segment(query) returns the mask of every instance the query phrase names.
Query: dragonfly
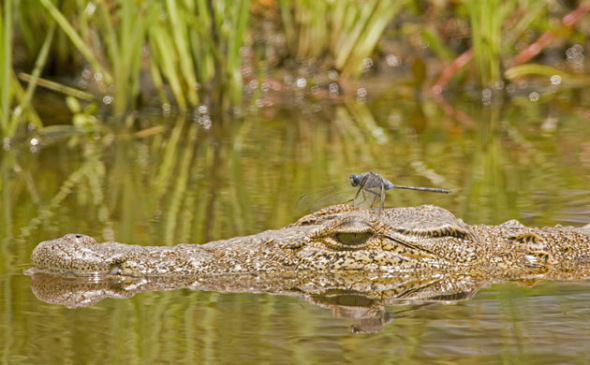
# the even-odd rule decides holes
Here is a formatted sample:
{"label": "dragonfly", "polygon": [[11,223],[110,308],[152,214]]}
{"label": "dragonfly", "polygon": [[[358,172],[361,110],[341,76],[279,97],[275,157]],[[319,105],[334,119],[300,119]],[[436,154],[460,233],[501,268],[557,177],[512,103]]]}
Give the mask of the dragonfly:
{"label": "dragonfly", "polygon": [[372,207],[379,198],[380,201],[379,211],[383,211],[385,196],[385,191],[393,189],[402,189],[423,191],[448,194],[452,191],[438,188],[420,187],[397,185],[378,174],[374,172],[367,172],[360,174],[354,174],[349,177],[350,184],[354,187],[359,187],[353,200],[355,206],[364,204],[364,200],[370,200],[370,206]]}
{"label": "dragonfly", "polygon": [[372,208],[378,200],[379,202],[379,213],[383,210],[385,199],[385,191],[393,189],[401,189],[414,190],[447,194],[452,192],[450,190],[435,188],[398,185],[394,184],[389,180],[374,172],[366,172],[359,174],[354,174],[349,177],[349,186],[357,188],[355,193],[351,192],[350,189],[334,187],[322,190],[317,192],[304,195],[299,199],[298,206],[304,208],[311,208],[315,210],[327,205],[342,203],[351,204],[357,207],[363,207]]}

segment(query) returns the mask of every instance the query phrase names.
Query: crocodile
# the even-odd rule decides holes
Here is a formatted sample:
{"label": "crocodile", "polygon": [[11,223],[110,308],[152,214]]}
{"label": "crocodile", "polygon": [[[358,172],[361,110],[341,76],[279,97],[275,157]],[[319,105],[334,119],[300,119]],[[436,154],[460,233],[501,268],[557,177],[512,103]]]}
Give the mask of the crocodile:
{"label": "crocodile", "polygon": [[300,272],[322,272],[331,271],[394,273],[413,272],[475,272],[520,279],[530,274],[557,277],[567,276],[573,267],[590,265],[590,224],[580,228],[559,226],[529,229],[514,219],[498,226],[480,225],[468,225],[445,209],[431,205],[415,207],[386,209],[380,214],[372,210],[356,208],[348,205],[335,205],[305,216],[296,222],[278,230],[269,230],[250,236],[233,238],[199,245],[181,244],[174,246],[142,246],[111,242],[99,243],[91,237],[79,234],[69,234],[57,239],[40,243],[32,252],[32,264],[38,270],[63,275],[173,276],[278,273],[284,276],[295,276]]}
{"label": "crocodile", "polygon": [[[145,291],[187,288],[194,290],[298,295],[321,306],[330,306],[335,312],[358,316],[358,312],[373,313],[391,304],[446,302],[468,299],[482,287],[501,281],[513,281],[529,286],[540,280],[564,280],[583,279],[590,276],[590,226],[529,228],[514,220],[498,225],[468,225],[445,209],[431,205],[415,207],[385,209],[381,212],[344,205],[335,205],[305,216],[284,228],[203,244],[182,244],[174,246],[142,246],[111,242],[99,243],[91,237],[79,234],[68,234],[58,239],[41,242],[32,253],[32,268],[27,271],[33,278],[33,291],[42,300],[71,307],[90,306],[107,297],[126,298]],[[366,303],[361,311],[341,303]]]}

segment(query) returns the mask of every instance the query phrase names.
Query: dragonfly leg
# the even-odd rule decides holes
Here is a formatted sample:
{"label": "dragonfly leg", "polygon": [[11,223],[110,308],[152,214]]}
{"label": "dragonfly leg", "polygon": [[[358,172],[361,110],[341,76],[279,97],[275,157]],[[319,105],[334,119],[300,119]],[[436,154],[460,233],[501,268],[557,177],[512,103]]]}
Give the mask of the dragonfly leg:
{"label": "dragonfly leg", "polygon": [[359,196],[359,195],[363,189],[361,186],[357,191],[353,200],[353,205],[357,206],[357,200]]}
{"label": "dragonfly leg", "polygon": [[[373,190],[369,189],[364,189],[364,192],[372,194],[371,200],[372,199],[370,206],[372,208],[375,203],[379,197],[379,194]],[[366,200],[369,200],[367,197]]]}
{"label": "dragonfly leg", "polygon": [[[354,199],[352,199],[352,205],[356,207],[357,207],[362,204],[363,204],[366,199],[362,188],[363,187],[359,188],[356,194],[355,195]],[[362,197],[362,201],[361,199]]]}
{"label": "dragonfly leg", "polygon": [[382,211],[383,211],[384,206],[385,192],[385,187],[383,183],[381,185],[381,198],[380,203],[379,216],[380,216]]}

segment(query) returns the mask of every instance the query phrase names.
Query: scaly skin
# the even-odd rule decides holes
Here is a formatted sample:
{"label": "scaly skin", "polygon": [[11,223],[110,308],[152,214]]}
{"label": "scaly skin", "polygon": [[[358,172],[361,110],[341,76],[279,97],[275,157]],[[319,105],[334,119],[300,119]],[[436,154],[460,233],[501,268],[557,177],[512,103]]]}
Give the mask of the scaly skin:
{"label": "scaly skin", "polygon": [[114,242],[98,243],[91,237],[75,234],[69,234],[56,240],[41,242],[32,253],[33,273],[43,272],[59,275],[86,276],[90,275],[143,277],[184,276],[208,277],[229,274],[237,275],[250,274],[264,275],[285,280],[303,275],[311,277],[317,272],[408,273],[416,274],[457,273],[515,280],[543,277],[552,279],[588,276],[587,270],[579,271],[580,267],[590,267],[590,225],[581,228],[563,227],[528,228],[515,221],[510,221],[498,226],[468,225],[444,209],[434,206],[386,209],[380,215],[373,211],[340,205],[327,208],[301,218],[295,223],[281,229],[199,245],[183,244],[171,247],[151,246],[145,247]]}

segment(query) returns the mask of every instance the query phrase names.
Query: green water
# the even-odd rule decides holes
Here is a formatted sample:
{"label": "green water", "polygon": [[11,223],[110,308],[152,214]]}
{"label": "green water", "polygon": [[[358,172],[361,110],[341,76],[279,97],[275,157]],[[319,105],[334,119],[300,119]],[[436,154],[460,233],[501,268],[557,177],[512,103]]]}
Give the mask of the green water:
{"label": "green water", "polygon": [[527,225],[581,225],[590,222],[590,140],[588,90],[578,89],[548,94],[535,103],[524,95],[504,104],[485,105],[469,96],[451,103],[464,117],[449,114],[431,100],[391,93],[363,102],[290,100],[234,120],[214,121],[211,126],[185,117],[165,119],[163,131],[156,128],[164,121],[157,115],[141,115],[134,131],[106,126],[90,131],[55,130],[16,141],[10,149],[2,151],[0,210],[0,360],[7,364],[259,363],[280,364],[325,363],[519,363],[587,363],[590,334],[590,282],[541,282],[531,287],[508,283],[485,288],[468,300],[451,303],[405,303],[353,318],[330,306],[315,304],[301,297],[245,293],[221,293],[184,290],[140,293],[130,298],[106,299],[90,307],[73,309],[39,300],[31,291],[31,279],[23,274],[36,243],[72,232],[86,233],[98,239],[140,244],[167,245],[183,242],[202,242],[282,227],[306,213],[296,207],[300,195],[342,183],[353,173],[373,170],[401,185],[431,186],[454,190],[452,195],[407,191],[388,191],[387,206],[409,206],[429,203],[444,207],[470,223],[497,224],[514,217]]}

